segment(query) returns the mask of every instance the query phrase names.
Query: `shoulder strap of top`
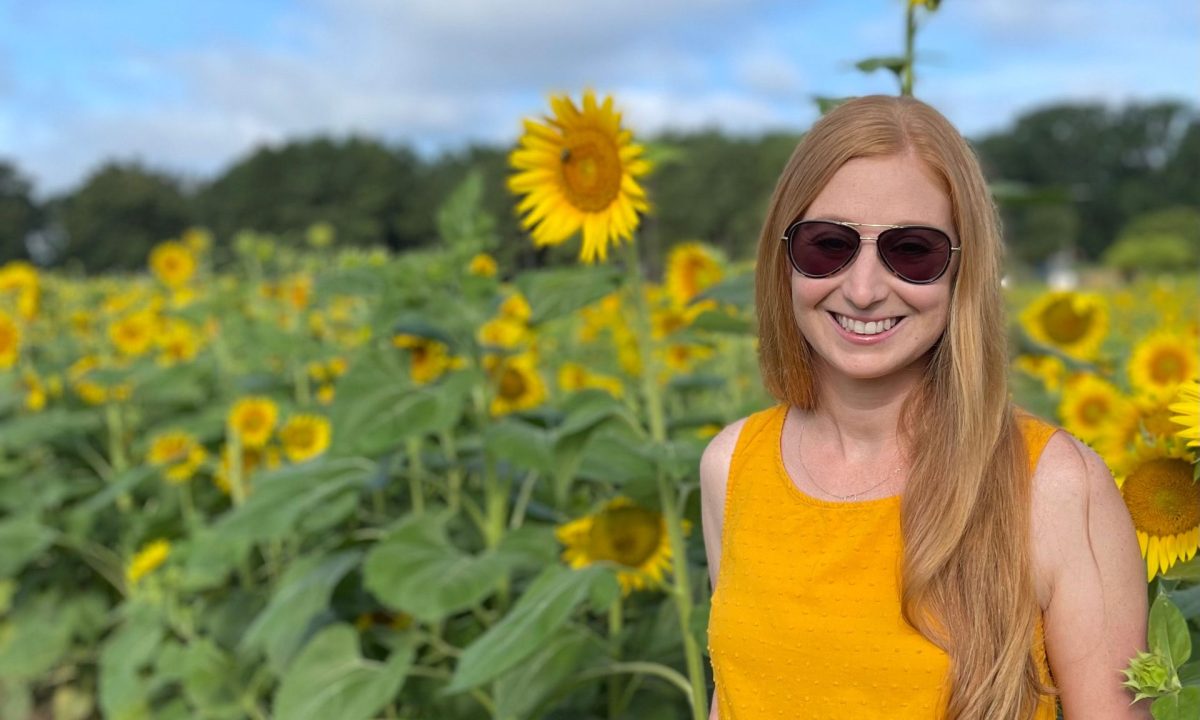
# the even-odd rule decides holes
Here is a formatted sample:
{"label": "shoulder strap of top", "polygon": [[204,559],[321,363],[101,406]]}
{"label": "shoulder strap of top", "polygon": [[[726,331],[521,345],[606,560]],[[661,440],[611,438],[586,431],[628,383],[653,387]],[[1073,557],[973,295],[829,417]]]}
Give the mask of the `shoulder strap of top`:
{"label": "shoulder strap of top", "polygon": [[761,454],[765,452],[773,452],[774,448],[771,444],[778,439],[770,437],[763,437],[765,432],[772,424],[779,414],[787,411],[788,405],[782,404],[753,413],[747,417],[740,432],[731,461],[729,476],[730,480],[737,475],[749,456]]}
{"label": "shoulder strap of top", "polygon": [[1059,429],[1056,425],[1050,423],[1021,408],[1017,408],[1016,416],[1026,447],[1029,462],[1030,472],[1034,471],[1042,453],[1051,436]]}

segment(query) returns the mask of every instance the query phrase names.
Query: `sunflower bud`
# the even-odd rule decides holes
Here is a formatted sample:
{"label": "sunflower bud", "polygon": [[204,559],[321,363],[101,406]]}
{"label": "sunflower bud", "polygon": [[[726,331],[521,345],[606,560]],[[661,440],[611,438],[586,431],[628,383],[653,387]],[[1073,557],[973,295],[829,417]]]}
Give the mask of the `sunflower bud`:
{"label": "sunflower bud", "polygon": [[1128,679],[1122,684],[1135,693],[1133,703],[1145,698],[1157,697],[1179,691],[1182,686],[1175,669],[1168,659],[1156,653],[1140,652],[1129,662],[1129,667],[1122,671]]}

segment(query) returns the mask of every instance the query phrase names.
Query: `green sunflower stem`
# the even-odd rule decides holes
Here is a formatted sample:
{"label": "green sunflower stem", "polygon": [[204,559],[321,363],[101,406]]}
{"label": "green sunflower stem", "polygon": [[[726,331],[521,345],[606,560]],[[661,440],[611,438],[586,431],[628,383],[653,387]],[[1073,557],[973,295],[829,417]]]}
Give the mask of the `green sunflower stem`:
{"label": "green sunflower stem", "polygon": [[301,407],[308,407],[311,403],[311,390],[307,368],[303,363],[298,362],[293,365],[294,384],[294,388],[297,404]]}
{"label": "green sunflower stem", "polygon": [[406,449],[409,460],[409,469],[408,476],[413,514],[419,515],[424,512],[424,493],[422,485],[424,477],[424,468],[421,458],[421,438],[415,435],[408,438],[406,442]]}
{"label": "green sunflower stem", "polygon": [[[113,477],[119,477],[129,466],[129,461],[125,451],[124,438],[124,421],[121,403],[109,401],[105,406],[105,418],[109,444],[109,462],[113,472]],[[128,512],[132,507],[132,498],[128,492],[123,492],[117,499],[117,506],[123,512]]]}
{"label": "green sunflower stem", "polygon": [[906,8],[905,45],[904,63],[901,81],[901,96],[913,96],[914,74],[914,49],[916,29],[916,10],[915,3],[909,1]]}
{"label": "green sunflower stem", "polygon": [[226,451],[229,455],[226,459],[231,498],[235,507],[239,507],[245,502],[247,494],[243,472],[243,451],[241,434],[230,424],[227,429]]}
{"label": "green sunflower stem", "polygon": [[[691,706],[693,720],[706,720],[708,716],[705,677],[699,647],[691,630],[693,601],[688,573],[687,558],[677,497],[661,461],[656,468],[656,480],[671,549],[674,578],[671,594],[676,602],[686,663],[691,689]],[[651,331],[649,309],[645,298],[640,262],[636,245],[631,241],[624,244],[629,289],[633,296],[634,309],[634,330],[642,360],[642,390],[652,441],[658,448],[669,452],[662,393],[658,381],[659,375],[658,360]]]}
{"label": "green sunflower stem", "polygon": [[[610,652],[613,662],[621,662],[621,648],[620,637],[623,621],[623,598],[619,595],[610,603],[608,618],[608,625]],[[622,684],[622,678],[615,674],[608,677],[608,707],[610,720],[618,720],[621,714]]]}

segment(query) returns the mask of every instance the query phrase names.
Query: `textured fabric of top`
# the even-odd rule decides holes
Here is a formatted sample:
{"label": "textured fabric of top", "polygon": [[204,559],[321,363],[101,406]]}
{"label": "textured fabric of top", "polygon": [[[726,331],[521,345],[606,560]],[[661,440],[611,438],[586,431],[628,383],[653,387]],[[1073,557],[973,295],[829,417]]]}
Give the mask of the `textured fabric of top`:
{"label": "textured fabric of top", "polygon": [[[708,640],[715,681],[715,700],[722,720],[930,719],[944,717],[949,661],[947,654],[905,623],[901,615],[899,572],[902,550],[899,496],[853,502],[823,501],[800,491],[786,471],[781,455],[781,439],[787,404],[752,414],[743,425],[732,460],[727,484],[718,579],[711,605]],[[1020,414],[1020,424],[1032,468],[1056,428],[1032,416]],[[1046,656],[1040,614],[1033,644],[1043,682],[1051,682]],[[1055,698],[1045,695],[1035,720],[1055,720]]]}

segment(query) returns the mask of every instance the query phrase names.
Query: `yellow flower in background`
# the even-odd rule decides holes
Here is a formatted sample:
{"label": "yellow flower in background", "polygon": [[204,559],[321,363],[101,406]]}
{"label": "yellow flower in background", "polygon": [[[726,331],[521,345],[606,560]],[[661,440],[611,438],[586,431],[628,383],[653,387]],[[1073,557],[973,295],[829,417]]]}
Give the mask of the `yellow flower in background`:
{"label": "yellow flower in background", "polygon": [[10,368],[15,365],[20,355],[22,335],[20,327],[8,313],[0,310],[0,368]]}
{"label": "yellow flower in background", "polygon": [[1188,340],[1181,335],[1170,331],[1159,331],[1145,338],[1134,347],[1128,363],[1128,370],[1131,383],[1139,392],[1155,395],[1173,395],[1180,384],[1200,374],[1200,359],[1195,342]]}
{"label": "yellow flower in background", "polygon": [[1176,432],[1177,437],[1187,440],[1187,447],[1200,447],[1200,380],[1193,380],[1183,384],[1179,388],[1173,402],[1169,405],[1169,409],[1173,414],[1170,421],[1183,428]]}
{"label": "yellow flower in background", "polygon": [[32,412],[40,412],[45,408],[47,401],[47,390],[39,375],[34,370],[25,370],[22,374],[22,384],[24,391],[24,407]]}
{"label": "yellow flower in background", "polygon": [[1193,481],[1191,459],[1181,444],[1159,441],[1148,443],[1138,439],[1136,449],[1117,469],[1116,480],[1134,523],[1142,554],[1147,562],[1147,579],[1152,580],[1157,573],[1166,571],[1177,562],[1191,559],[1196,553],[1200,538],[1200,485]]}
{"label": "yellow flower in background", "polygon": [[485,253],[481,253],[474,256],[470,262],[468,268],[469,274],[482,277],[493,277],[496,275],[498,268],[496,260],[490,255]]}
{"label": "yellow flower in background", "polygon": [[[561,556],[563,561],[576,570],[598,562],[611,562],[618,566],[617,578],[624,596],[635,590],[662,588],[664,575],[670,567],[672,557],[665,517],[659,512],[638,506],[626,497],[617,497],[593,514],[582,517],[559,526],[555,530],[556,537],[565,547]],[[690,532],[691,523],[684,518],[682,525],[685,533]]]}
{"label": "yellow flower in background", "polygon": [[529,352],[496,360],[490,369],[493,385],[493,395],[490,411],[493,417],[539,406],[547,397],[546,383],[536,369],[536,357]]}
{"label": "yellow flower in background", "polygon": [[1104,297],[1093,293],[1082,293],[1071,291],[1050,291],[1039,297],[1020,313],[1020,322],[1025,331],[1034,341],[1053,348],[1071,357],[1082,360],[1090,360],[1095,357],[1107,333],[1109,313]]}
{"label": "yellow flower in background", "polygon": [[1094,443],[1108,433],[1116,420],[1133,412],[1129,402],[1113,384],[1095,375],[1085,373],[1077,375],[1066,383],[1058,409],[1058,413],[1064,428],[1085,442]]}
{"label": "yellow flower in background", "polygon": [[310,225],[306,232],[306,240],[311,247],[319,249],[329,247],[334,241],[336,234],[335,228],[329,222],[320,222]]}
{"label": "yellow flower in background", "polygon": [[465,366],[465,359],[458,356],[452,356],[447,345],[439,340],[408,334],[400,333],[393,336],[392,343],[394,347],[409,350],[410,364],[410,376],[414,384],[423,385],[435,381],[448,371]]}
{"label": "yellow flower in background", "polygon": [[1016,356],[1013,366],[1018,370],[1041,381],[1045,389],[1050,392],[1057,392],[1060,388],[1067,373],[1066,365],[1059,357],[1052,355],[1033,355],[1024,354]]}
{"label": "yellow flower in background", "polygon": [[171,550],[171,543],[164,539],[157,539],[146,544],[137,552],[127,566],[125,575],[127,584],[131,586],[135,585],[144,577],[162,565],[169,557]]}
{"label": "yellow flower in background", "polygon": [[141,310],[127,315],[108,326],[109,337],[113,345],[123,356],[139,356],[148,351],[152,345],[157,331],[160,326],[159,318],[152,312],[148,310]]}
{"label": "yellow flower in background", "polygon": [[532,333],[524,323],[503,317],[496,317],[482,324],[477,331],[477,338],[481,345],[496,348],[513,348],[526,343],[532,338]]}
{"label": "yellow flower in background", "polygon": [[721,280],[724,272],[722,260],[713,249],[703,244],[694,242],[674,245],[668,256],[665,277],[667,289],[673,303],[677,305],[686,305],[697,295]]}
{"label": "yellow flower in background", "polygon": [[617,398],[624,397],[624,385],[618,378],[598,373],[593,373],[579,363],[568,362],[563,364],[559,367],[557,378],[560,389],[569,392],[590,388],[602,389]]}
{"label": "yellow flower in background", "polygon": [[278,418],[278,408],[274,402],[268,398],[260,396],[252,396],[238,400],[231,409],[228,418],[228,426],[241,438],[243,446],[256,448],[264,446],[270,438]]}
{"label": "yellow flower in background", "polygon": [[14,305],[17,312],[21,317],[27,320],[34,318],[37,314],[39,307],[41,282],[37,269],[28,262],[16,260],[4,264],[0,269],[0,295],[7,295],[15,299]]}
{"label": "yellow flower in background", "polygon": [[532,310],[526,298],[520,292],[513,290],[501,303],[497,312],[497,317],[520,323],[528,323],[532,316]]}
{"label": "yellow flower in background", "polygon": [[149,265],[152,272],[158,279],[166,285],[173,288],[181,287],[190,281],[195,274],[196,266],[196,261],[192,251],[186,244],[171,240],[160,243],[153,248],[149,257]]}
{"label": "yellow flower in background", "polygon": [[281,429],[279,435],[284,453],[290,462],[299,463],[315,457],[325,452],[330,445],[331,427],[329,420],[324,417],[313,414],[301,414],[290,417]]}
{"label": "yellow flower in background", "polygon": [[583,235],[580,259],[586,263],[607,259],[608,246],[622,239],[630,241],[639,223],[638,212],[648,212],[645,192],[636,180],[650,171],[650,164],[641,157],[645,149],[633,142],[632,133],[621,129],[621,115],[614,110],[611,96],[598,105],[594,92],[588,90],[583,95],[581,110],[569,96],[550,96],[554,116],[545,123],[526,119],[519,145],[509,156],[510,165],[517,171],[508,179],[509,190],[524,197],[517,206],[524,228],[530,230],[535,246],[558,245],[582,229]]}
{"label": "yellow flower in background", "polygon": [[334,385],[329,383],[324,383],[319,386],[316,392],[316,398],[319,404],[329,406],[335,398],[336,391]]}
{"label": "yellow flower in background", "polygon": [[189,322],[175,318],[170,318],[163,323],[161,334],[157,336],[156,343],[160,350],[158,361],[161,365],[170,366],[191,361],[197,355],[200,345],[200,337],[196,328]]}
{"label": "yellow flower in background", "polygon": [[582,320],[578,332],[579,342],[591,342],[604,330],[623,323],[622,316],[620,291],[614,291],[593,304],[580,309],[579,315]]}
{"label": "yellow flower in background", "polygon": [[181,237],[181,244],[195,255],[201,255],[209,250],[212,244],[212,234],[203,228],[193,227],[184,231]]}
{"label": "yellow flower in background", "polygon": [[[712,356],[713,348],[703,345],[684,343],[672,343],[662,350],[663,363],[669,370],[680,373],[690,371],[696,363]],[[659,379],[662,381],[667,381],[669,374]]]}
{"label": "yellow flower in background", "polygon": [[192,434],[181,431],[169,431],[156,435],[152,441],[146,458],[150,464],[162,468],[168,481],[177,484],[189,481],[206,458],[208,454]]}
{"label": "yellow flower in background", "polygon": [[[259,448],[249,447],[242,447],[242,478],[247,490],[250,490],[249,480],[254,472],[260,468],[271,470],[278,468],[282,463],[282,457],[279,448],[271,445]],[[214,483],[225,495],[231,495],[232,491],[230,479],[231,451],[227,445],[223,445],[220,452],[220,461],[213,477]]]}

